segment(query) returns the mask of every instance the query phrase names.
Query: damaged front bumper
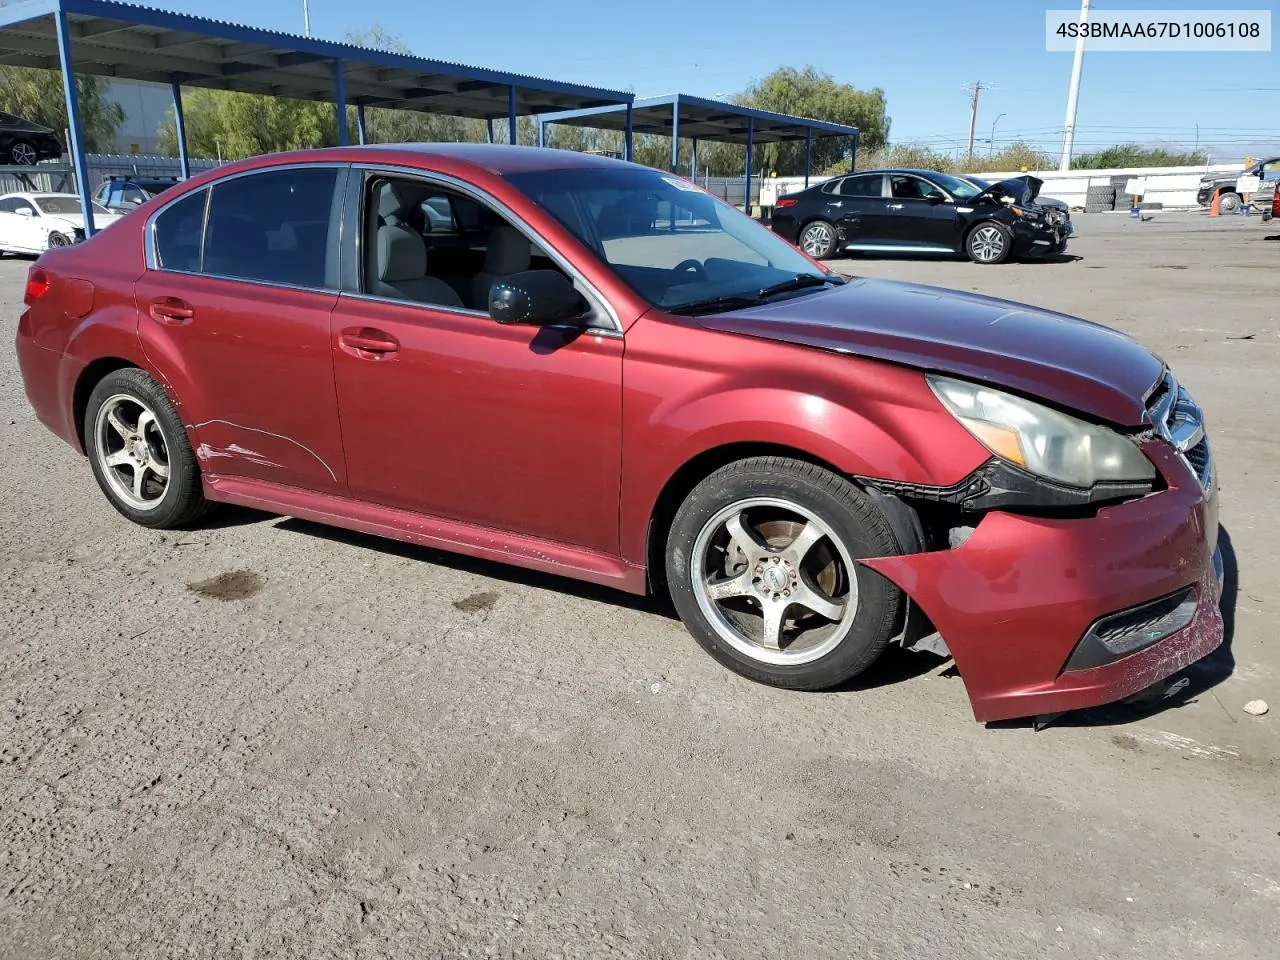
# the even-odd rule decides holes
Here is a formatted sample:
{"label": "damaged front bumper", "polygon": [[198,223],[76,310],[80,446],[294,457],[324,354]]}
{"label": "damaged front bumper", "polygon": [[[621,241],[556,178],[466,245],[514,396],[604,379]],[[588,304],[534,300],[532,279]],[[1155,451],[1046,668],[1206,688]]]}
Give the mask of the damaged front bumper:
{"label": "damaged front bumper", "polygon": [[864,564],[899,585],[927,615],[951,653],[966,686],[976,719],[983,722],[1056,713],[1114,702],[1158,682],[1210,653],[1222,643],[1221,558],[1217,550],[1218,512],[1216,481],[1207,490],[1168,445],[1152,441],[1145,448],[1169,484],[1167,488],[1138,499],[1103,508],[1092,517],[1064,519],[1037,517],[996,510],[986,514],[963,545],[946,550],[863,560]]}

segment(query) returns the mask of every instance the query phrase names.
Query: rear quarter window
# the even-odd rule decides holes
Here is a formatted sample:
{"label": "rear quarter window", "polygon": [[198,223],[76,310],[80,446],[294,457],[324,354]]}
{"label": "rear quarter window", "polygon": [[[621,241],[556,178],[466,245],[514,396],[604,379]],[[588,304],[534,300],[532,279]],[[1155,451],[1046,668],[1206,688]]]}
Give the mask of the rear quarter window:
{"label": "rear quarter window", "polygon": [[180,200],[163,211],[155,220],[153,230],[156,265],[159,269],[197,273],[200,269],[201,245],[207,190],[202,189]]}

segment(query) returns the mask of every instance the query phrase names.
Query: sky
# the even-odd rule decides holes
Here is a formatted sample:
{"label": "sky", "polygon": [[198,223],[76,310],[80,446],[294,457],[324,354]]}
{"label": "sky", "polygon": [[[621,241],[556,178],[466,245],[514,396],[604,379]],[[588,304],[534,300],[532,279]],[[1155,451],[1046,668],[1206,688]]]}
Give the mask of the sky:
{"label": "sky", "polygon": [[[981,80],[975,149],[995,149],[1019,139],[1055,155],[1060,149],[1073,54],[1045,51],[1045,9],[1078,8],[1078,0],[913,0],[909,5],[855,0],[842,5],[804,6],[757,0],[647,0],[633,16],[622,3],[594,0],[485,0],[479,3],[447,3],[418,0],[308,0],[312,37],[340,40],[347,31],[379,26],[399,36],[418,55],[616,89],[632,89],[639,97],[678,92],[714,97],[730,96],[780,66],[812,66],[859,88],[881,87],[886,93],[893,142],[919,142],[947,152],[966,148],[970,117],[970,84]],[[1260,152],[1280,153],[1280,39],[1273,38],[1273,52],[1085,52],[1077,119],[1076,152],[1132,141],[1209,150],[1213,162],[1229,162]],[[141,0],[150,5],[297,33],[303,31],[303,0]],[[1279,31],[1274,0],[1094,0],[1093,9],[1196,10],[1271,9]]]}

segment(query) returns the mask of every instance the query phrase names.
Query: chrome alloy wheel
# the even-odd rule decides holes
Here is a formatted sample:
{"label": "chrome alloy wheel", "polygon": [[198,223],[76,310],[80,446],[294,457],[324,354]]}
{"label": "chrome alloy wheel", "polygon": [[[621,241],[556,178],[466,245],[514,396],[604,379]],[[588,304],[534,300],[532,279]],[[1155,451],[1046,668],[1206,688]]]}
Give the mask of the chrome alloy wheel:
{"label": "chrome alloy wheel", "polygon": [[801,239],[801,248],[811,257],[819,259],[829,254],[836,241],[831,227],[824,223],[818,222],[811,224],[804,229]]}
{"label": "chrome alloy wheel", "polygon": [[993,262],[1001,256],[1005,247],[1005,239],[1003,233],[996,227],[990,225],[977,228],[970,242],[970,249],[973,254],[974,258],[982,262]]}
{"label": "chrome alloy wheel", "polygon": [[694,542],[690,563],[691,582],[698,606],[720,638],[739,652],[761,662],[776,665],[803,665],[825,656],[843,641],[853,624],[858,608],[858,589],[853,561],[848,551],[826,524],[805,508],[780,498],[754,498],[735,502],[721,509],[706,523]]}
{"label": "chrome alloy wheel", "polygon": [[38,160],[36,149],[31,145],[25,142],[18,142],[11,147],[10,158],[15,165],[29,166],[33,166],[37,164]]}
{"label": "chrome alloy wheel", "polygon": [[113,492],[133,509],[144,511],[155,509],[161,502],[168,487],[170,468],[168,449],[154,412],[138,399],[127,394],[114,394],[102,404],[95,419],[93,446],[99,465]]}

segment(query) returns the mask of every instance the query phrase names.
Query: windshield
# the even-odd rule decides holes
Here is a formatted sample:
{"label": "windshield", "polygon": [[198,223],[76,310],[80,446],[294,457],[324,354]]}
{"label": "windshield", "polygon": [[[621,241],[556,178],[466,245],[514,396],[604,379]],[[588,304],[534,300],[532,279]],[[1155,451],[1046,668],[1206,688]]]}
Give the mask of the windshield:
{"label": "windshield", "polygon": [[[82,205],[79,197],[46,196],[34,198],[35,205],[46,215],[82,215]],[[94,202],[92,206],[95,215],[110,216],[110,212],[105,208]]]}
{"label": "windshield", "polygon": [[929,175],[954,198],[961,200],[974,198],[986,188],[975,186],[974,182],[944,173],[933,173]]}
{"label": "windshield", "polygon": [[800,276],[827,277],[827,272],[759,223],[677,176],[630,165],[613,168],[572,169],[511,174],[506,178],[588,246],[635,291],[654,306],[671,309],[720,298],[755,297],[768,288]]}

